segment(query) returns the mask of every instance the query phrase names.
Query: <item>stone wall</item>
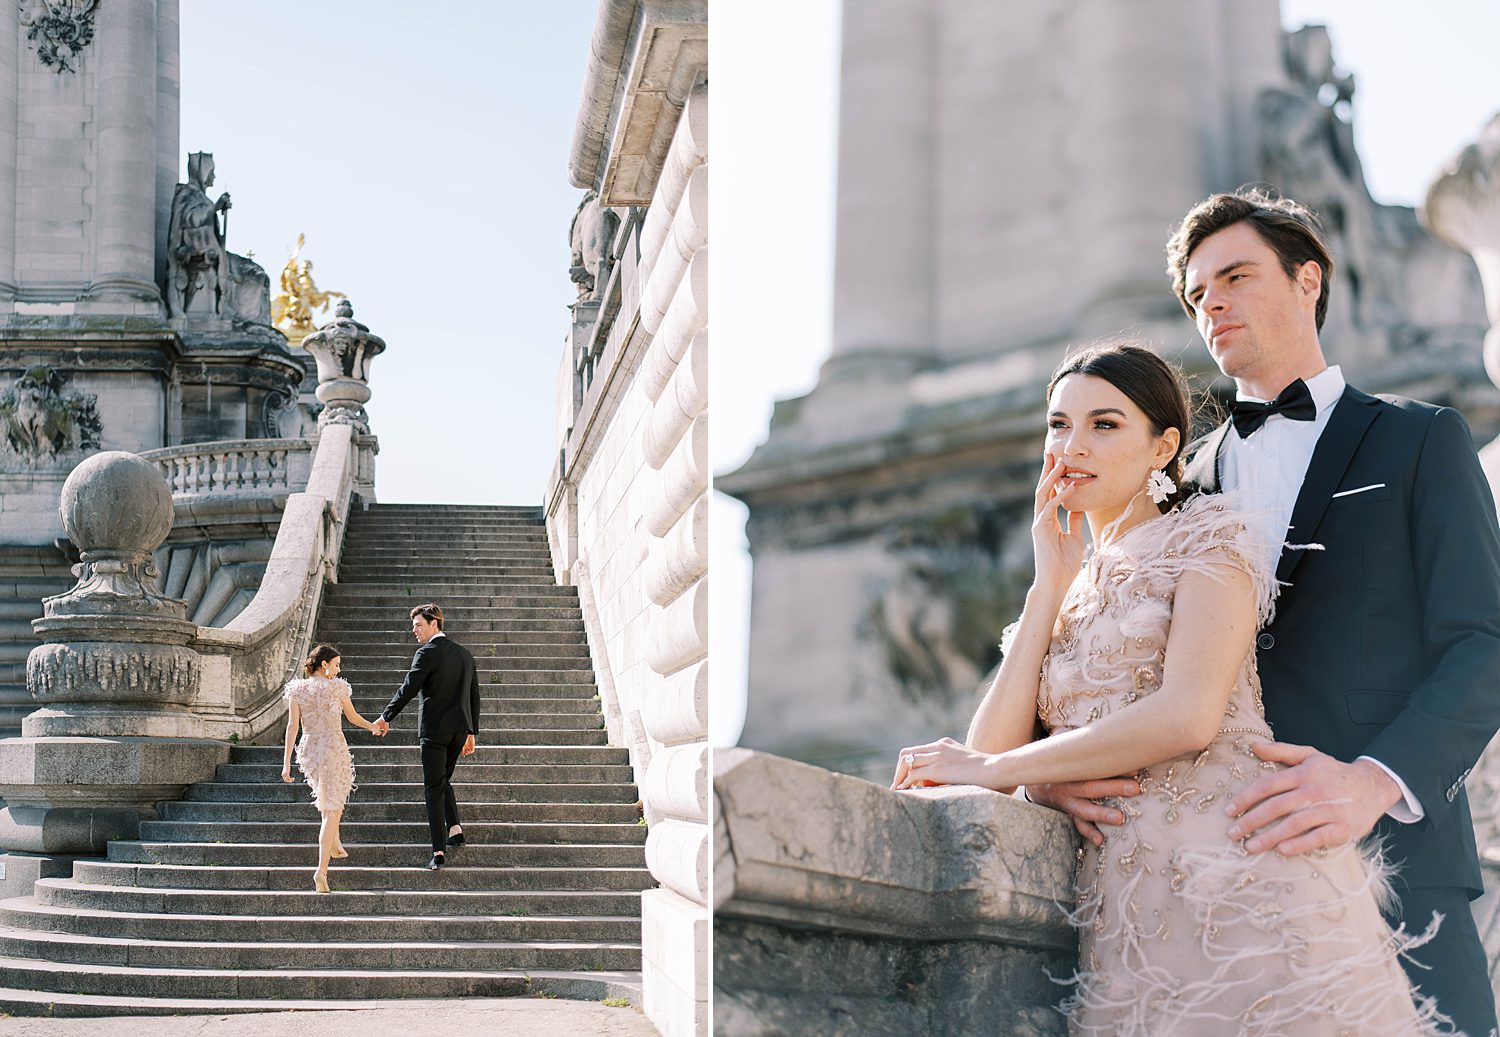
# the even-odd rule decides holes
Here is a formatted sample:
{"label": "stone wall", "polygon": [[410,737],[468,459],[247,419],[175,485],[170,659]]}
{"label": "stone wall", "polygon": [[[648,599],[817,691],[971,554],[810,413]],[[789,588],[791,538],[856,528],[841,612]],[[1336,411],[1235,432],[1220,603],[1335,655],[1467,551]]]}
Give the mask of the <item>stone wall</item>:
{"label": "stone wall", "polygon": [[570,166],[574,186],[587,189],[571,228],[578,299],[556,389],[560,451],[547,491],[547,527],[559,578],[578,587],[611,743],[628,747],[648,822],[647,862],[660,887],[642,895],[643,1007],[650,1020],[668,1037],[707,1033],[708,1000],[707,649],[707,135],[706,4],[673,0],[606,0],[600,6]]}
{"label": "stone wall", "polygon": [[1070,977],[1076,961],[1076,938],[1061,908],[1071,902],[1077,839],[1063,815],[986,789],[952,787],[904,793],[766,754],[734,749],[716,751],[714,763],[714,950],[715,1033],[730,1037],[808,1034],[855,1037],[876,1033],[1062,1035],[1067,1027],[1054,1006],[1067,991],[1049,977]]}

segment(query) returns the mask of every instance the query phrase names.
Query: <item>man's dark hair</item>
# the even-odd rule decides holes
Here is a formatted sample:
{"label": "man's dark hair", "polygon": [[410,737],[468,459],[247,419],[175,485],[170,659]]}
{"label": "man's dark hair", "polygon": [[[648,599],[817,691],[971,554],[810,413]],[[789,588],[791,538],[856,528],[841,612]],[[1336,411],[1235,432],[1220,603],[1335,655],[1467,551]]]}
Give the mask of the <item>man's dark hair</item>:
{"label": "man's dark hair", "polygon": [[1175,293],[1189,316],[1196,320],[1197,313],[1186,297],[1187,267],[1190,255],[1209,236],[1241,222],[1247,222],[1276,254],[1286,275],[1290,278],[1308,261],[1315,261],[1322,270],[1321,287],[1315,310],[1316,328],[1322,331],[1335,264],[1325,242],[1322,221],[1313,210],[1290,199],[1274,198],[1258,189],[1242,188],[1236,192],[1213,195],[1190,210],[1167,242],[1168,272]]}
{"label": "man's dark hair", "polygon": [[443,613],[440,607],[435,604],[427,603],[411,608],[410,618],[415,618],[420,615],[430,622],[435,622],[441,631],[443,627]]}

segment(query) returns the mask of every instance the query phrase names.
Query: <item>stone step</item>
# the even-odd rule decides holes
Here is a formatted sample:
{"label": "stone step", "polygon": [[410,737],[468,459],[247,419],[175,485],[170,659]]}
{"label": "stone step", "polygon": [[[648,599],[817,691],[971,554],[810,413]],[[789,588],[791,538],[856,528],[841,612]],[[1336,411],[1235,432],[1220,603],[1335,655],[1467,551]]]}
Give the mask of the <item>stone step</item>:
{"label": "stone step", "polygon": [[179,974],[201,982],[207,974],[202,970],[154,970],[66,964],[51,965],[22,959],[0,959],[1,974],[19,983],[15,986],[0,986],[0,1011],[19,1017],[78,1018],[128,1016],[218,1016],[232,1014],[309,1011],[352,1011],[370,1008],[372,1001],[398,1001],[414,1010],[443,1005],[439,998],[465,998],[467,1006],[478,1008],[498,1003],[491,999],[536,996],[594,1000],[621,996],[639,1005],[641,980],[639,971],[599,970],[452,971],[441,973],[386,971],[243,971],[225,975],[224,989],[234,993],[202,998],[179,996],[133,996],[128,993],[93,994],[73,992],[81,987],[129,990],[147,984],[173,992],[183,989]]}
{"label": "stone step", "polygon": [[[501,765],[473,764],[460,759],[455,777],[468,782],[507,784],[556,783],[626,783],[632,780],[630,765],[505,764]],[[256,782],[272,783],[281,781],[279,764],[218,764],[215,778],[220,781],[245,783]],[[360,767],[360,775],[364,780],[376,783],[404,782],[419,783],[423,775],[420,763],[405,764],[369,764]]]}
{"label": "stone step", "polygon": [[[450,611],[445,608],[446,625],[454,631],[456,637],[487,632],[508,636],[523,637],[533,632],[567,632],[582,636],[584,631],[580,610],[576,607],[541,610],[509,609],[479,609]],[[391,609],[375,606],[328,606],[326,602],[321,612],[317,629],[334,638],[348,631],[382,635],[391,628]],[[408,616],[411,605],[400,614]]]}
{"label": "stone step", "polygon": [[[634,823],[564,823],[554,821],[531,823],[471,821],[460,809],[467,842],[461,849],[467,851],[481,846],[562,844],[583,845],[644,845],[646,826]],[[300,843],[309,847],[317,845],[319,822],[310,804],[303,819],[267,822],[241,821],[141,821],[138,838],[145,842],[236,844]],[[412,810],[403,821],[344,821],[340,828],[345,847],[353,855],[359,847],[392,844],[421,844],[428,839],[428,827],[423,813]]]}
{"label": "stone step", "polygon": [[[493,685],[534,685],[540,687],[559,685],[594,688],[592,669],[572,667],[564,668],[510,668],[496,665],[478,670],[482,696],[506,693],[494,690]],[[361,684],[373,681],[395,681],[393,691],[409,668],[410,659],[399,666],[380,667],[361,664],[347,666],[341,673],[359,695]],[[547,693],[539,692],[535,697],[547,697]]]}
{"label": "stone step", "polygon": [[[636,894],[656,884],[643,865],[582,868],[569,865],[488,867],[458,865],[455,851],[455,865],[436,872],[406,866],[391,868],[351,865],[345,859],[334,864],[341,891],[408,892],[439,896],[460,892],[578,892],[597,891]],[[72,880],[49,880],[152,890],[305,892],[308,888],[311,860],[304,847],[304,857],[293,866],[241,865],[142,864],[98,859],[76,860]]]}
{"label": "stone step", "polygon": [[[462,765],[570,766],[629,765],[628,751],[624,748],[605,746],[524,746],[479,744],[473,754],[461,759]],[[352,747],[352,755],[358,768],[386,766],[420,766],[419,746],[394,744],[381,741],[373,744]],[[280,765],[285,750],[280,746],[235,746],[231,748],[230,764]]]}
{"label": "stone step", "polygon": [[442,503],[404,502],[396,501],[364,504],[351,507],[351,515],[374,515],[390,513],[440,514],[449,513],[503,516],[516,516],[540,523],[543,518],[543,508],[539,505],[459,504]]}
{"label": "stone step", "polygon": [[[471,585],[462,593],[446,591],[434,592],[429,588],[415,587],[411,590],[396,586],[357,585],[353,586],[335,585],[328,588],[324,597],[330,606],[398,610],[405,614],[410,612],[411,602],[436,601],[447,612],[451,605],[455,610],[465,606],[503,608],[532,612],[535,618],[567,618],[549,614],[552,610],[570,609],[581,614],[575,593],[569,588],[534,588],[522,593],[490,593],[480,585]],[[449,621],[447,626],[460,641],[462,627],[455,621]]]}
{"label": "stone step", "polygon": [[[465,781],[466,771],[459,768],[453,785],[460,808],[466,802],[565,803],[634,803],[640,797],[633,785],[617,782],[601,782],[502,784]],[[308,802],[308,788],[299,782],[289,784],[279,781],[279,769],[275,781],[252,783],[241,781],[218,781],[197,783],[189,788],[185,800],[197,802]],[[420,781],[381,782],[363,774],[356,795],[364,802],[392,802],[413,804],[418,810],[423,809],[423,791]]]}
{"label": "stone step", "polygon": [[514,596],[577,600],[577,588],[548,579],[534,579],[529,582],[522,582],[511,576],[494,576],[463,571],[440,573],[425,571],[400,573],[388,567],[380,567],[378,571],[359,579],[344,579],[328,585],[327,593],[347,598],[356,593],[366,596],[381,594],[395,598],[418,597],[418,603],[435,599],[443,608],[446,621],[449,607],[445,602],[451,599],[455,608],[464,603],[460,599],[488,595],[507,594]]}
{"label": "stone step", "polygon": [[[595,823],[636,824],[641,813],[633,803],[518,804],[514,803],[465,803],[460,804],[465,824],[481,822],[586,824]],[[158,814],[163,821],[258,822],[306,821],[313,817],[305,800],[297,802],[267,803],[170,801],[158,804]],[[382,821],[410,821],[426,817],[416,804],[389,802],[360,802],[357,795],[351,799],[343,816],[343,824]]]}
{"label": "stone step", "polygon": [[[584,631],[580,630],[536,630],[528,631],[466,630],[461,642],[478,656],[492,646],[502,652],[525,648],[556,647],[588,651]],[[336,630],[328,622],[320,622],[317,631],[318,635],[329,634],[329,640],[337,640],[338,644],[352,653],[364,650],[366,646],[388,646],[392,652],[398,646],[408,653],[414,653],[416,646],[406,629],[399,634],[355,624],[344,625]]]}
{"label": "stone step", "polygon": [[[580,652],[571,653],[561,650],[559,646],[541,646],[542,652],[529,653],[495,650],[493,654],[488,649],[473,653],[477,670],[481,675],[502,670],[531,668],[541,670],[590,668],[591,662],[586,648]],[[403,645],[397,651],[377,652],[377,646],[372,646],[369,652],[357,652],[340,647],[342,662],[341,677],[354,670],[362,672],[401,670],[408,669],[413,661],[413,652]]]}
{"label": "stone step", "polygon": [[[305,867],[311,870],[316,854],[316,843],[181,843],[138,841],[111,841],[107,852],[110,859],[125,863]],[[546,843],[542,844],[469,844],[454,852],[453,868],[475,867],[492,868],[511,866],[548,867],[567,865],[580,868],[605,867],[644,867],[644,846],[637,844],[590,844]],[[399,844],[369,844],[361,846],[357,863],[363,867],[423,869],[431,854],[425,832],[418,842]]]}
{"label": "stone step", "polygon": [[449,913],[422,916],[404,915],[332,915],[321,913],[297,916],[283,914],[201,915],[87,909],[66,905],[44,905],[28,897],[0,902],[0,928],[41,933],[92,936],[123,941],[246,943],[309,941],[331,943],[464,941],[478,943],[614,943],[640,939],[639,917],[570,915],[468,916]]}
{"label": "stone step", "polygon": [[539,565],[526,567],[496,563],[473,562],[459,566],[436,569],[414,561],[410,563],[382,563],[378,561],[356,564],[345,558],[339,568],[339,585],[348,586],[381,581],[396,583],[406,583],[414,580],[431,580],[435,582],[482,582],[524,586],[558,586],[550,568]]}
{"label": "stone step", "polygon": [[[504,694],[493,685],[482,685],[480,727],[499,726],[499,718],[511,714],[591,715],[600,718],[600,703],[598,697],[590,692],[586,685],[559,685],[549,689],[509,689]],[[351,700],[356,709],[368,717],[379,714],[391,698],[383,692],[367,694],[357,690]],[[414,732],[416,727],[416,707],[409,703],[392,724],[393,728],[409,727]],[[399,686],[401,673],[394,673],[386,682],[392,695]],[[346,728],[346,737],[364,734],[357,729]]]}
{"label": "stone step", "polygon": [[[0,928],[0,956],[82,964],[197,970],[255,970],[316,969],[336,961],[344,970],[551,969],[587,968],[626,970],[640,967],[640,943],[576,941],[378,941],[367,928],[366,942],[273,941],[243,942],[114,938],[88,934],[42,932]],[[0,972],[0,983],[12,984],[9,977]],[[140,993],[164,993],[168,990],[147,990]]]}
{"label": "stone step", "polygon": [[93,884],[64,879],[40,879],[35,885],[36,904],[59,909],[102,910],[171,916],[224,915],[244,917],[294,916],[298,917],[369,916],[441,918],[447,916],[468,917],[488,915],[511,917],[537,917],[542,916],[639,917],[641,900],[636,892],[582,891],[345,890],[334,896],[303,889],[282,891],[248,890],[155,889]]}
{"label": "stone step", "polygon": [[545,537],[512,530],[493,531],[483,530],[453,530],[441,539],[392,529],[379,530],[367,528],[353,531],[345,538],[341,558],[352,552],[369,553],[403,558],[432,565],[452,565],[470,559],[468,552],[458,553],[459,549],[477,548],[484,552],[515,550],[527,554],[532,559],[542,555],[550,566],[550,545]]}
{"label": "stone step", "polygon": [[[476,737],[480,748],[499,746],[589,746],[598,747],[607,745],[607,732],[599,724],[587,729],[572,729],[542,728],[530,729],[481,727]],[[380,738],[358,729],[346,729],[346,738],[351,747],[367,745],[413,744],[417,725],[415,717],[409,717],[404,710],[392,727],[393,734]],[[371,709],[371,715],[378,715],[379,709]]]}

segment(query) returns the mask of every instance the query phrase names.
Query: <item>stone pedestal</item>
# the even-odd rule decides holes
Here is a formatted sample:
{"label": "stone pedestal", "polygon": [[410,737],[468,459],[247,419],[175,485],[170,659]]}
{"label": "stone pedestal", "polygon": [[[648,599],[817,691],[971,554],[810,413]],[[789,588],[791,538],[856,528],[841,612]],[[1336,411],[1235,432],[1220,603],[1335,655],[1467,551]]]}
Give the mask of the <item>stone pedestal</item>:
{"label": "stone pedestal", "polygon": [[335,319],[304,340],[303,346],[316,360],[318,375],[317,397],[325,406],[317,421],[320,428],[333,424],[352,425],[358,433],[369,435],[369,421],[363,405],[370,399],[368,373],[370,361],[386,348],[383,339],[370,333],[367,326],[353,319],[353,305],[346,299],[338,302]]}
{"label": "stone pedestal", "polygon": [[44,615],[32,625],[44,641],[27,658],[27,687],[41,707],[22,721],[22,738],[0,741],[0,794],[7,804],[0,816],[0,847],[42,854],[99,854],[110,839],[134,837],[140,821],[155,817],[155,802],[176,797],[191,783],[208,778],[228,756],[228,745],[204,738],[202,724],[188,708],[198,694],[200,658],[189,645],[198,628],[185,618],[185,602],[161,595],[152,554],[170,532],[173,516],[172,493],[154,465],[130,453],[104,452],[89,458],[72,471],[63,487],[60,510],[64,528],[80,552],[74,588],[44,600]]}

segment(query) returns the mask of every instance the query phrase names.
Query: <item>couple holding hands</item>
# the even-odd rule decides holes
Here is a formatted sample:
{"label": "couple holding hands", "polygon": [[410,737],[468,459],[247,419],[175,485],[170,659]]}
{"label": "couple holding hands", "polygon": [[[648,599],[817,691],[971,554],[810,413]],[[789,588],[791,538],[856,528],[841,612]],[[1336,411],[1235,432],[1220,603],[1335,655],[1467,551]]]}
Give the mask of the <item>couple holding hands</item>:
{"label": "couple holding hands", "polygon": [[[418,696],[418,734],[424,778],[424,796],[432,844],[432,856],[426,867],[434,871],[446,866],[446,848],[465,844],[451,779],[459,757],[474,754],[481,708],[478,678],[472,653],[443,634],[443,612],[436,604],[424,604],[411,609],[411,628],[419,646],[405,679],[377,720],[367,721],[352,707],[352,687],[340,676],[340,652],[326,644],[314,646],[304,663],[304,678],[290,681],[283,692],[289,704],[281,780],[293,783],[291,768],[294,744],[298,766],[313,792],[314,802],[321,815],[318,866],[314,873],[314,888],[327,893],[329,860],[347,857],[339,836],[339,825],[348,796],[355,789],[353,759],[343,733],[341,716],[378,736],[386,735],[391,721],[414,696]],[[303,732],[297,743],[299,724]]]}

